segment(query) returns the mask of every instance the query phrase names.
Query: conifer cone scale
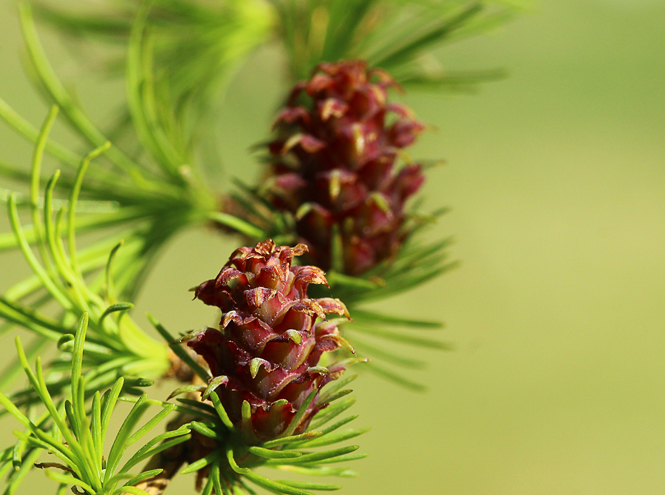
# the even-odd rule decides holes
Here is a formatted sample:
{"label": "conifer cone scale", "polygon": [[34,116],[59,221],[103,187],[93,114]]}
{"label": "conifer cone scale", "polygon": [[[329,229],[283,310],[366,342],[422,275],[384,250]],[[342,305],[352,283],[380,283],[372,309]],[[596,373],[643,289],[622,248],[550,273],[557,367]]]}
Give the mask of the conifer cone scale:
{"label": "conifer cone scale", "polygon": [[[195,296],[206,304],[218,307],[222,312],[219,329],[209,328],[194,332],[187,337],[189,346],[207,362],[214,378],[220,384],[216,391],[232,422],[240,428],[247,429],[248,425],[242,418],[243,403],[248,402],[251,411],[250,432],[259,442],[275,438],[287,429],[296,413],[310,395],[344,372],[343,366],[324,368],[318,365],[322,354],[349,345],[340,335],[335,321],[325,319],[329,313],[348,317],[347,309],[341,301],[331,298],[309,299],[306,294],[309,284],[327,284],[324,272],[314,266],[291,266],[292,259],[307,252],[307,246],[300,244],[294,247],[277,246],[269,239],[252,248],[242,247],[235,251],[216,278],[204,282],[196,289]],[[303,431],[319,408],[313,400],[297,426],[295,433]]]}
{"label": "conifer cone scale", "polygon": [[396,164],[401,149],[411,145],[424,127],[405,106],[388,102],[388,89],[398,87],[388,74],[378,69],[369,69],[363,60],[319,64],[311,79],[295,86],[275,123],[277,137],[268,146],[272,164],[264,189],[267,196],[277,209],[289,212],[295,216],[297,235],[310,249],[307,261],[328,270],[335,264],[333,243],[337,234],[341,237],[342,265],[334,267],[348,274],[360,275],[382,261],[394,256],[408,234],[403,228],[406,218],[405,203],[422,185],[424,179],[420,164],[410,163],[397,170]]}

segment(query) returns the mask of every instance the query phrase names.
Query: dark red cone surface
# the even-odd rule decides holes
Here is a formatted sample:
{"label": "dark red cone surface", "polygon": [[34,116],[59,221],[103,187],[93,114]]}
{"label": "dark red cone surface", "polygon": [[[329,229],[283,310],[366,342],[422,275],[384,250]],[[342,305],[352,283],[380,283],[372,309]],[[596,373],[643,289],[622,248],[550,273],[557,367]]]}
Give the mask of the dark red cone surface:
{"label": "dark red cone surface", "polygon": [[[269,239],[253,248],[243,247],[235,251],[216,278],[202,283],[196,290],[196,297],[205,303],[219,308],[222,312],[220,330],[209,328],[192,334],[187,344],[207,361],[214,378],[223,376],[222,383],[216,390],[232,422],[242,428],[250,428],[259,442],[274,438],[286,430],[298,409],[309,395],[340,374],[344,370],[317,367],[322,353],[336,350],[347,342],[339,335],[336,323],[326,319],[326,314],[348,315],[345,305],[340,300],[329,298],[309,299],[306,292],[309,284],[327,284],[324,272],[313,266],[291,266],[292,259],[307,252],[307,247],[301,244],[294,247],[277,246]],[[317,410],[314,400],[295,433],[303,430]],[[251,406],[251,424],[243,423],[241,413],[244,400]]]}
{"label": "dark red cone surface", "polygon": [[273,162],[270,175],[264,188],[276,208],[289,211],[295,216],[298,237],[309,247],[308,261],[325,269],[333,267],[336,249],[332,246],[336,242],[341,253],[337,268],[347,274],[358,275],[396,254],[406,235],[403,230],[406,200],[418,190],[424,179],[419,164],[407,164],[397,171],[396,166],[399,150],[411,144],[424,127],[405,106],[388,103],[388,88],[397,86],[384,71],[369,68],[363,60],[320,64],[309,81],[297,83],[276,121],[277,138],[268,145]]}

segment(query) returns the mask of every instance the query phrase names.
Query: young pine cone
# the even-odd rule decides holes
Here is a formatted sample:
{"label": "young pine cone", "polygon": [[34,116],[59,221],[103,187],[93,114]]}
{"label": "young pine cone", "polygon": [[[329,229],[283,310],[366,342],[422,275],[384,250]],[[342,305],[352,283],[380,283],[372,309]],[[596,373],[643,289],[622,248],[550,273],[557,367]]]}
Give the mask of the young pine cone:
{"label": "young pine cone", "polygon": [[[405,106],[387,102],[387,89],[398,86],[386,73],[378,69],[369,69],[363,60],[320,64],[309,81],[297,83],[276,121],[277,138],[268,145],[272,160],[271,170],[266,186],[268,198],[277,209],[289,211],[295,216],[297,235],[310,249],[307,261],[325,269],[336,268],[347,274],[359,275],[396,254],[407,234],[403,228],[406,217],[404,209],[406,200],[418,190],[424,179],[419,164],[408,164],[396,172],[395,165],[399,151],[412,143],[424,127]],[[335,241],[342,258],[334,267]]]}
{"label": "young pine cone", "polygon": [[[231,421],[239,428],[253,434],[258,442],[275,438],[287,429],[296,413],[309,395],[343,373],[343,366],[325,368],[318,365],[323,352],[335,350],[348,343],[339,335],[336,322],[326,320],[326,314],[332,313],[348,317],[347,309],[341,301],[331,298],[309,299],[306,292],[309,284],[327,284],[324,271],[312,266],[291,266],[292,259],[305,253],[308,248],[301,244],[294,247],[277,246],[269,239],[252,247],[242,247],[235,251],[216,278],[202,283],[196,290],[196,297],[205,303],[219,308],[222,312],[220,330],[208,328],[191,336],[188,345],[206,360],[214,377],[224,377],[216,390]],[[318,410],[314,399],[293,433],[302,432]],[[251,411],[251,422],[242,421],[243,401],[248,401]]]}

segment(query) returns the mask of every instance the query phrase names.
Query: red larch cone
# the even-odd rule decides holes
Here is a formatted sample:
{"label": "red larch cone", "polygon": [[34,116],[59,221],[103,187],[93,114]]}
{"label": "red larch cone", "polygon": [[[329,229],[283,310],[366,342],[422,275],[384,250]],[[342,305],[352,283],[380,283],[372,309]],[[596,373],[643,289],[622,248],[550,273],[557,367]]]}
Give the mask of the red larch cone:
{"label": "red larch cone", "polygon": [[[205,303],[219,308],[222,312],[220,330],[209,328],[190,334],[188,345],[206,360],[213,376],[221,384],[216,390],[230,419],[237,427],[254,436],[258,442],[275,438],[286,430],[298,410],[309,395],[343,372],[342,367],[329,369],[318,366],[323,352],[336,350],[347,343],[340,335],[335,321],[326,319],[326,314],[348,315],[345,305],[339,300],[331,298],[309,299],[307,295],[308,284],[327,284],[324,271],[312,266],[291,266],[292,258],[306,253],[307,247],[301,244],[294,247],[277,246],[269,239],[252,248],[242,247],[235,251],[217,277],[201,284],[196,290],[196,297]],[[317,411],[316,401],[312,401],[294,433],[302,431]],[[242,421],[242,407],[245,400],[251,408],[251,422]]]}
{"label": "red larch cone", "polygon": [[296,84],[278,117],[275,124],[277,136],[268,146],[273,162],[264,189],[269,199],[277,209],[292,213],[296,219],[296,230],[300,240],[309,247],[308,261],[327,270],[334,266],[335,236],[339,236],[342,266],[334,267],[348,274],[359,275],[395,255],[407,235],[402,228],[406,219],[405,201],[418,190],[424,180],[420,165],[411,163],[396,171],[399,150],[411,144],[424,127],[405,106],[388,102],[388,89],[398,87],[388,74],[378,69],[369,69],[363,60],[319,64],[310,80]]}

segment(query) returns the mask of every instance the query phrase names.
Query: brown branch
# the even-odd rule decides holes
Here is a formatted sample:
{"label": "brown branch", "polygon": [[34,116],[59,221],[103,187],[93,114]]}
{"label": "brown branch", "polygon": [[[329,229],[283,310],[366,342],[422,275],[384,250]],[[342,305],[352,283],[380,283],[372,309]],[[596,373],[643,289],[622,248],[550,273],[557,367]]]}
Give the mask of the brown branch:
{"label": "brown branch", "polygon": [[59,463],[48,462],[44,463],[34,463],[34,467],[37,468],[41,469],[52,468],[57,468],[70,473],[76,476],[76,474],[71,468]]}

